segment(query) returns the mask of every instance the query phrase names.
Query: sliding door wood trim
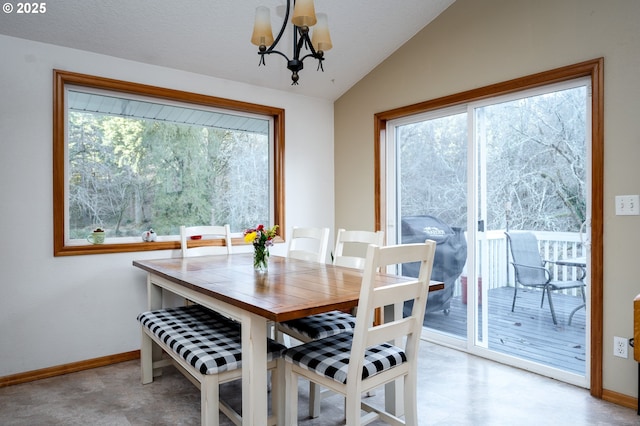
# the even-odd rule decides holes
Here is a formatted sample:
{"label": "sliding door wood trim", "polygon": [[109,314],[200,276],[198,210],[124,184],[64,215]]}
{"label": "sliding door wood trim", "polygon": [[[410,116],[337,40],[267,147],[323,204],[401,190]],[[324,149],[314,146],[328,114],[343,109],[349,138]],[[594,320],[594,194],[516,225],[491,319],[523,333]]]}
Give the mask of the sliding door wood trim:
{"label": "sliding door wood trim", "polygon": [[381,193],[382,159],[387,121],[416,114],[533,88],[583,77],[590,77],[592,89],[591,108],[592,143],[591,150],[592,154],[591,221],[591,328],[590,391],[592,396],[602,399],[603,331],[603,195],[604,167],[604,79],[603,74],[604,58],[599,58],[463,92],[374,114],[374,186],[375,230],[383,229],[386,218],[383,202],[385,195]]}

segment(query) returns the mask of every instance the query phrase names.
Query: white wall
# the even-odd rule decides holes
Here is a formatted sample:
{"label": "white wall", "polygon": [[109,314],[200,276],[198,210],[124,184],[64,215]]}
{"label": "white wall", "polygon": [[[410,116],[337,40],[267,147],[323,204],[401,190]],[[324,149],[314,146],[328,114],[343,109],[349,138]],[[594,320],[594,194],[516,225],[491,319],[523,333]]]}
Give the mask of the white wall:
{"label": "white wall", "polygon": [[[52,198],[52,69],[61,69],[284,108],[286,117],[285,143],[286,229],[296,225],[333,226],[334,204],[333,189],[333,106],[331,102],[208,77],[10,37],[0,36],[0,194],[0,235],[4,239],[0,256],[0,377],[139,349],[139,328],[135,316],[146,308],[145,274],[132,266],[132,260],[171,256],[171,251],[59,257],[53,258]],[[271,250],[273,254],[284,254],[286,246],[280,245]]]}

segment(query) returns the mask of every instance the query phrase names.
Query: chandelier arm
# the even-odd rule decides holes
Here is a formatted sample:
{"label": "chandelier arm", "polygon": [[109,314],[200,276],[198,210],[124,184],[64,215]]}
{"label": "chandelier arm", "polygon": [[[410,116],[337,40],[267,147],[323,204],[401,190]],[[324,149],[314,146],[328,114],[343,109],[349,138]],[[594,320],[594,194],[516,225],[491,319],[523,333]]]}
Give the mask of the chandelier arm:
{"label": "chandelier arm", "polygon": [[258,54],[262,56],[264,59],[264,55],[275,54],[281,55],[283,57],[288,61],[289,61],[289,58],[283,53],[279,51],[275,50],[268,50],[264,52],[258,52]]}
{"label": "chandelier arm", "polygon": [[318,55],[317,51],[315,50],[308,33],[301,36],[304,41],[305,46],[311,53],[305,56],[310,56],[317,57]]}
{"label": "chandelier arm", "polygon": [[[312,52],[304,57],[311,56],[318,59],[319,54],[315,49],[312,42],[308,31],[306,32],[303,31],[298,27],[294,25],[294,48],[295,58],[298,59],[301,51],[304,46],[308,51]],[[298,34],[300,39],[296,41]]]}
{"label": "chandelier arm", "polygon": [[[287,0],[287,6],[282,26],[278,34],[273,43],[269,47],[266,52],[269,53],[273,52],[280,53],[274,50],[274,49],[282,37],[287,26],[290,10],[290,5],[291,1]],[[288,57],[281,53],[279,54],[282,54],[288,61]]]}
{"label": "chandelier arm", "polygon": [[319,55],[317,52],[315,55],[310,53],[300,59],[301,62],[305,60],[307,58],[311,57],[321,62],[322,61],[325,59],[323,56],[319,56]]}
{"label": "chandelier arm", "polygon": [[258,55],[260,55],[260,63],[266,66],[267,65],[264,61],[264,57],[273,53],[275,53],[281,56],[288,62],[289,62],[289,58],[283,53],[278,50],[267,50],[263,52],[258,52]]}
{"label": "chandelier arm", "polygon": [[[300,34],[300,38],[294,37],[294,59],[299,60],[300,56],[300,53],[305,43],[305,38],[307,38],[304,34]],[[297,34],[298,27],[295,27],[296,32]]]}

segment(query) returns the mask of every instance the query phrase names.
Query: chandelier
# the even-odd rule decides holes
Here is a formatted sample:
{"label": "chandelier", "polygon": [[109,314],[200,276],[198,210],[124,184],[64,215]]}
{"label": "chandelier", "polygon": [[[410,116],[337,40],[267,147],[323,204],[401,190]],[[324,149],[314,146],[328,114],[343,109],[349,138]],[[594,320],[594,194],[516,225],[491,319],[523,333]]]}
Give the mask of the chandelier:
{"label": "chandelier", "polygon": [[[287,0],[286,11],[280,32],[275,40],[272,34],[270,12],[266,6],[260,6],[256,8],[255,22],[251,39],[252,43],[259,47],[260,60],[259,65],[266,65],[264,56],[274,53],[283,56],[287,61],[287,67],[292,73],[292,85],[298,85],[299,71],[303,69],[303,61],[308,58],[315,58],[318,62],[318,69],[324,71],[322,64],[324,53],[332,48],[332,44],[328,27],[327,15],[320,13],[316,15],[313,0],[293,0],[294,8],[291,22],[293,26],[293,55],[291,59],[285,54],[275,49],[287,26],[291,7],[291,0]],[[313,26],[313,32],[310,37],[309,28]]]}

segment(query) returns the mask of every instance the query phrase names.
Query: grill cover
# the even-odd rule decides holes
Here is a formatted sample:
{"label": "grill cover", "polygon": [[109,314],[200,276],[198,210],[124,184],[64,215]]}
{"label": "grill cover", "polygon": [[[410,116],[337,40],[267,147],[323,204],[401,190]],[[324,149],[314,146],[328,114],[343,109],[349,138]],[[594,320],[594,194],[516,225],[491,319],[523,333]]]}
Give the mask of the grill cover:
{"label": "grill cover", "polygon": [[[431,280],[444,282],[444,289],[429,294],[426,312],[428,313],[443,310],[448,313],[455,283],[462,272],[466,262],[467,252],[467,245],[463,230],[458,227],[451,227],[436,217],[427,215],[403,217],[401,223],[401,244],[424,242],[427,238],[433,240],[437,243]],[[419,272],[419,262],[404,264],[402,269],[403,275],[417,277]]]}

